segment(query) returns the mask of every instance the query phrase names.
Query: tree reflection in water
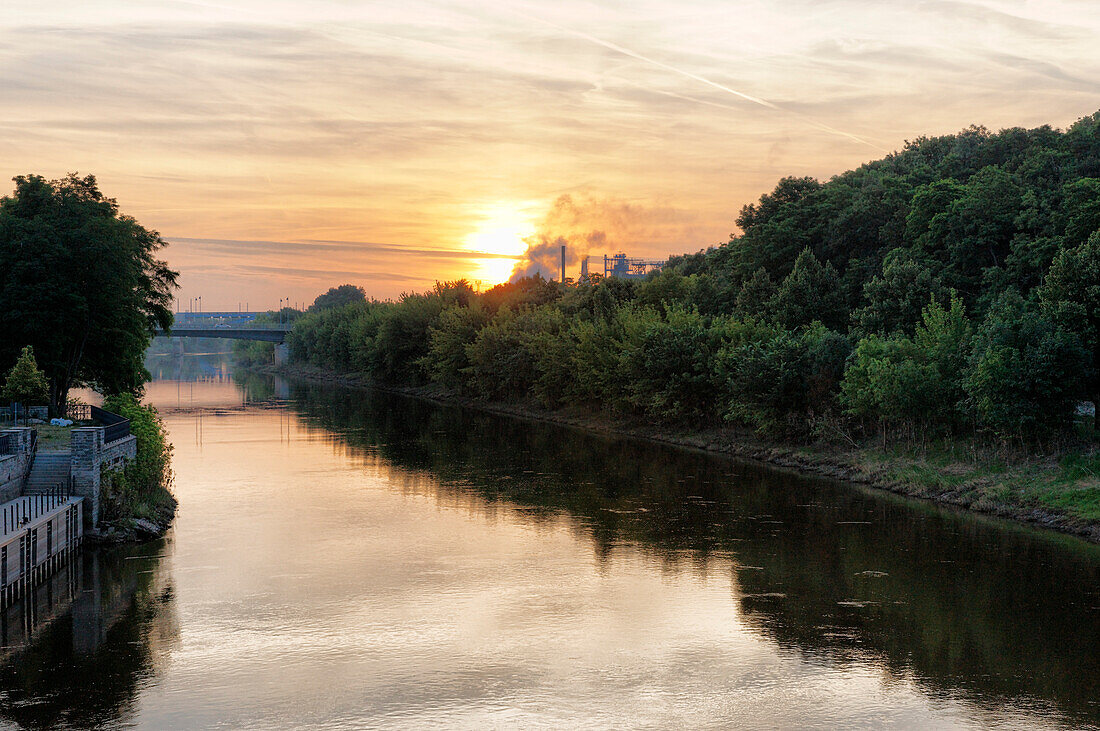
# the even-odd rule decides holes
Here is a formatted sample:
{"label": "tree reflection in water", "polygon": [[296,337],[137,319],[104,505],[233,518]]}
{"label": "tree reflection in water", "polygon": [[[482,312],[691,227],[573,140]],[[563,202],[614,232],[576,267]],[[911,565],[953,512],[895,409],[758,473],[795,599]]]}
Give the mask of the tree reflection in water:
{"label": "tree reflection in water", "polygon": [[27,728],[98,728],[126,721],[141,687],[155,677],[170,650],[179,643],[179,631],[170,577],[161,560],[167,541],[161,540],[135,547],[86,550],[69,565],[59,570],[24,601],[15,602],[2,616],[3,646],[0,664],[0,719]]}
{"label": "tree reflection in water", "polygon": [[991,711],[1010,704],[1058,713],[1071,723],[1100,723],[1100,548],[1072,538],[822,479],[810,479],[766,467],[639,441],[610,437],[368,391],[346,392],[326,386],[296,385],[293,396],[304,419],[353,453],[433,476],[409,485],[410,489],[436,491],[437,500],[451,501],[464,494],[482,509],[510,510],[515,520],[534,522],[557,520],[565,513],[603,561],[623,542],[648,553],[674,570],[731,571],[744,621],[782,647],[796,650],[809,660],[833,664],[870,664],[899,678],[910,678],[932,696],[962,698]]}

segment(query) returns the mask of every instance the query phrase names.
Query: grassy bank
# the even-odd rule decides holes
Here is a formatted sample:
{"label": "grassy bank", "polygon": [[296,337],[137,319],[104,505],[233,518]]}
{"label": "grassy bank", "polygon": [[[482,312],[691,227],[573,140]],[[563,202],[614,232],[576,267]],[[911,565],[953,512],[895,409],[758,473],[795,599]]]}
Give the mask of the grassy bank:
{"label": "grassy bank", "polygon": [[937,443],[918,449],[895,445],[884,451],[879,445],[787,444],[765,440],[751,432],[730,428],[700,429],[664,427],[634,419],[609,417],[574,408],[550,410],[535,405],[510,402],[490,402],[461,396],[439,385],[408,387],[380,386],[360,376],[340,374],[299,364],[278,369],[282,375],[358,387],[370,387],[432,400],[600,432],[614,433],[764,462],[810,474],[822,475],[981,513],[990,514],[1072,534],[1100,544],[1100,454],[1077,452],[1064,453],[1059,457],[1005,458],[967,442]]}
{"label": "grassy bank", "polygon": [[174,518],[177,502],[171,491],[173,476],[171,465],[172,448],[162,421],[155,408],[142,405],[130,395],[109,397],[104,407],[130,420],[131,432],[137,439],[137,456],[121,470],[105,471],[102,477],[100,534],[106,541],[126,541],[160,536],[166,530]]}

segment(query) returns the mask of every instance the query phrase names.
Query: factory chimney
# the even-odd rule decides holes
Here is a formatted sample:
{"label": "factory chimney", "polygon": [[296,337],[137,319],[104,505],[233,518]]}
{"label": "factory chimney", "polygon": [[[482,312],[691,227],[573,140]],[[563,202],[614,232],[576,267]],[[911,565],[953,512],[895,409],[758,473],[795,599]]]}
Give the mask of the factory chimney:
{"label": "factory chimney", "polygon": [[561,279],[560,281],[564,284],[566,276],[566,246],[562,244],[561,249]]}

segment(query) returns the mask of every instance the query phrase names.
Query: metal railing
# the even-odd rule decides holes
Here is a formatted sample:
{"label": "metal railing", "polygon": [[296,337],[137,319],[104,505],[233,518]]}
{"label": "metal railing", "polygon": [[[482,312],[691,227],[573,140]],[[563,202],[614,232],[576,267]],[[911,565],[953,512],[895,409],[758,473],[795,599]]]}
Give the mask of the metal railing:
{"label": "metal railing", "polygon": [[90,406],[90,416],[105,427],[104,434],[104,443],[110,443],[126,437],[130,435],[130,421],[124,417],[94,406]]}
{"label": "metal railing", "polygon": [[68,503],[69,499],[73,496],[71,486],[58,485],[40,493],[24,496],[5,504],[0,511],[0,527],[5,535],[14,532],[21,532],[27,524],[31,523],[42,515]]}
{"label": "metal railing", "polygon": [[67,405],[65,410],[66,418],[75,421],[87,421],[92,419],[91,412],[91,407],[87,404],[77,403]]}
{"label": "metal railing", "polygon": [[0,455],[5,455],[14,454],[16,450],[16,442],[15,435],[9,434],[0,434]]}

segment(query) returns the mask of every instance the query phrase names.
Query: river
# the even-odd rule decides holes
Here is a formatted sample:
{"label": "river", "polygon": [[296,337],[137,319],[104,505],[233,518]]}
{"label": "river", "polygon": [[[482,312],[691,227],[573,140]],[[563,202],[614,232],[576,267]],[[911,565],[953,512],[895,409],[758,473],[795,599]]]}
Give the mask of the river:
{"label": "river", "polygon": [[147,397],[162,410],[173,442],[179,515],[166,539],[138,547],[91,551],[39,590],[33,606],[17,606],[4,615],[0,678],[0,725],[16,728],[614,728],[1059,728],[1100,727],[1100,548],[1066,536],[700,453],[377,393],[196,370],[193,380],[157,379]]}

